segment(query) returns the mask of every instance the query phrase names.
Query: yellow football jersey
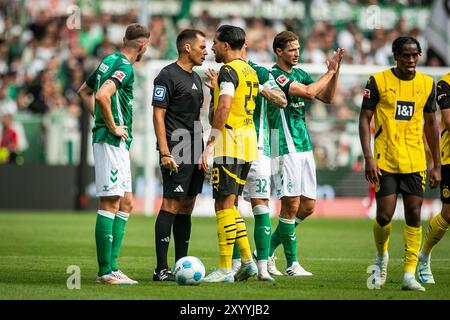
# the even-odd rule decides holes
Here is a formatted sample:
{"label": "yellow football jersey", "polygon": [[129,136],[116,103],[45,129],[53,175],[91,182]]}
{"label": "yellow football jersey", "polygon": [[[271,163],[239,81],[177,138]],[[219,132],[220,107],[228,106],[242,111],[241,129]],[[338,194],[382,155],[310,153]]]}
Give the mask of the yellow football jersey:
{"label": "yellow football jersey", "polygon": [[436,109],[434,105],[434,82],[432,78],[417,71],[414,78],[408,81],[402,80],[395,76],[392,68],[373,75],[372,79],[375,83],[378,96],[378,101],[374,110],[375,126],[375,136],[374,157],[380,169],[393,173],[410,173],[423,171],[427,170],[423,136],[423,112],[434,112]]}
{"label": "yellow football jersey", "polygon": [[[450,72],[440,79],[437,86],[437,102],[441,110],[450,108]],[[441,156],[441,164],[446,165],[450,164],[450,135],[445,126],[444,120],[442,116],[441,125],[441,142],[440,146]]]}
{"label": "yellow football jersey", "polygon": [[258,78],[256,72],[244,60],[236,59],[224,65],[220,70],[214,91],[214,115],[218,105],[221,84],[224,82],[232,83],[235,89],[230,111],[221,135],[216,141],[214,151],[214,157],[229,157],[243,160],[249,162],[256,160],[258,156],[256,131],[253,122],[253,114],[255,107],[255,99],[258,94]]}

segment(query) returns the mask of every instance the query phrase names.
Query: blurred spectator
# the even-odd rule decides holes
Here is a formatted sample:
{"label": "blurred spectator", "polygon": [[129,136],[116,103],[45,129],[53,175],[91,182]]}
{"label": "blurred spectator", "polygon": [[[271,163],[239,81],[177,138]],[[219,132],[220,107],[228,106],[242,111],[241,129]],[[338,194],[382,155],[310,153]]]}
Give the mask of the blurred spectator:
{"label": "blurred spectator", "polygon": [[15,114],[17,111],[17,104],[15,100],[8,96],[8,87],[5,85],[1,85],[0,88],[0,115],[3,114]]}
{"label": "blurred spectator", "polygon": [[[0,1],[0,113],[15,114],[28,111],[41,116],[53,110],[68,111],[75,119],[80,113],[80,102],[75,92],[101,59],[117,50],[121,43],[126,25],[137,21],[137,12],[133,9],[118,14],[111,12],[82,11],[81,29],[67,29],[65,13],[52,7],[62,1]],[[246,0],[255,7],[255,16],[251,18],[240,16],[239,12],[223,17],[206,6],[189,19],[177,22],[169,15],[152,16],[150,22],[151,33],[150,44],[144,59],[161,60],[176,58],[175,38],[178,32],[185,28],[196,28],[205,32],[209,60],[214,60],[214,55],[211,51],[212,43],[217,27],[221,24],[234,24],[245,29],[249,43],[248,58],[259,63],[273,64],[272,40],[277,33],[284,30],[292,30],[300,36],[301,51],[300,62],[324,65],[326,59],[337,46],[347,49],[343,64],[380,65],[392,65],[391,44],[396,37],[406,34],[418,38],[424,53],[419,64],[431,66],[443,66],[444,62],[429,48],[420,28],[422,24],[413,25],[404,15],[398,14],[398,20],[393,28],[364,29],[356,16],[347,21],[335,20],[313,21],[311,33],[307,34],[305,19],[295,17],[279,18],[281,11],[273,13],[277,18],[261,18],[256,6],[270,3],[277,7],[283,8],[299,4],[293,0]],[[353,141],[349,137],[347,124],[354,122],[359,112],[365,81],[355,76],[337,89],[333,103],[329,105],[314,101],[307,109],[307,115],[313,124],[311,128],[312,138],[317,145],[314,150],[318,167],[350,166],[358,155],[353,151]],[[381,5],[399,11],[411,6],[429,6],[432,0],[348,0],[347,3],[357,9],[372,5]],[[338,5],[343,1],[329,0],[315,0],[314,5],[327,6]],[[213,0],[217,2],[228,2],[241,3],[236,0]],[[68,4],[76,1],[67,0]]]}
{"label": "blurred spectator", "polygon": [[13,129],[12,125],[13,123],[12,119],[12,115],[8,113],[2,115],[1,122],[2,120],[2,132],[0,142],[0,163],[15,163],[18,153],[18,136],[17,132]]}

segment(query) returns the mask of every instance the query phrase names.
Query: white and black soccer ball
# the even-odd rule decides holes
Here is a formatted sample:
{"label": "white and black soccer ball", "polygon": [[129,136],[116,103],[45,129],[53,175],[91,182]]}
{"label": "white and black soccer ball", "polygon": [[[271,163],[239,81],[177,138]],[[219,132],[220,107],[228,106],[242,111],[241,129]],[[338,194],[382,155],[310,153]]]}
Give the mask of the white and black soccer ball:
{"label": "white and black soccer ball", "polygon": [[174,270],[174,274],[177,282],[182,285],[196,285],[200,283],[203,279],[205,275],[205,268],[201,260],[196,257],[192,256],[186,256],[181,258],[175,263]]}

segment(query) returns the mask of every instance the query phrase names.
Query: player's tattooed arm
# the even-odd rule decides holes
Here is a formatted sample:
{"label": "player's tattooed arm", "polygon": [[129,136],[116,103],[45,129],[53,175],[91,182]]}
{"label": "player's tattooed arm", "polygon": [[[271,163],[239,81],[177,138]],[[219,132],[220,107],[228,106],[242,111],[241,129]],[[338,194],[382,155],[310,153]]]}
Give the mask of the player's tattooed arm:
{"label": "player's tattooed arm", "polygon": [[287,105],[287,100],[285,95],[283,91],[279,89],[267,89],[266,87],[262,87],[265,88],[260,92],[271,104],[280,108],[285,108]]}
{"label": "player's tattooed arm", "polygon": [[93,89],[86,84],[86,82],[84,82],[77,92],[78,95],[82,101],[82,102],[87,108],[89,112],[93,117],[94,115],[95,101]]}
{"label": "player's tattooed arm", "polygon": [[98,105],[103,118],[107,127],[112,134],[116,136],[121,137],[124,141],[128,141],[128,133],[126,129],[127,127],[123,125],[116,125],[112,114],[111,107],[111,97],[116,91],[116,85],[114,81],[109,79],[104,82],[95,95],[95,99]]}

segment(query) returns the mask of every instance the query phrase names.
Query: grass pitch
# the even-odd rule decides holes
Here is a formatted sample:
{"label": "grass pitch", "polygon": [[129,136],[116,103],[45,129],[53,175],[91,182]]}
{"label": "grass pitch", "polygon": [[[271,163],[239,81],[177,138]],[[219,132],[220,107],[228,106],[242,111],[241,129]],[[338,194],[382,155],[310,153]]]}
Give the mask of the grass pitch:
{"label": "grass pitch", "polygon": [[[403,221],[394,221],[390,247],[390,260],[386,285],[380,290],[368,290],[366,283],[369,276],[365,271],[373,261],[375,250],[372,236],[371,221],[367,219],[342,219],[310,218],[297,228],[300,261],[305,268],[313,273],[313,277],[276,277],[275,284],[258,282],[254,279],[232,284],[216,284],[204,283],[196,287],[179,285],[175,283],[151,281],[152,273],[156,263],[154,244],[154,217],[130,216],[119,263],[123,271],[140,283],[135,286],[107,286],[94,283],[97,270],[94,236],[95,213],[1,212],[0,220],[0,299],[106,299],[223,300],[230,299],[230,288],[233,292],[232,299],[254,300],[357,299],[377,299],[381,300],[402,299],[450,299],[450,236],[446,235],[433,251],[432,268],[437,284],[426,286],[427,292],[404,292],[400,290],[403,271]],[[204,263],[208,274],[217,265],[218,249],[215,222],[215,218],[200,218],[193,216],[190,254],[199,257]],[[78,266],[81,271],[81,288],[69,290],[66,285],[68,277],[67,268],[72,265]],[[281,246],[277,251],[277,265],[280,270],[286,268]],[[253,249],[253,219],[245,218]],[[173,263],[173,244],[169,250],[169,263]],[[273,220],[272,225],[276,228],[277,221]],[[426,221],[422,228],[426,231]]]}

